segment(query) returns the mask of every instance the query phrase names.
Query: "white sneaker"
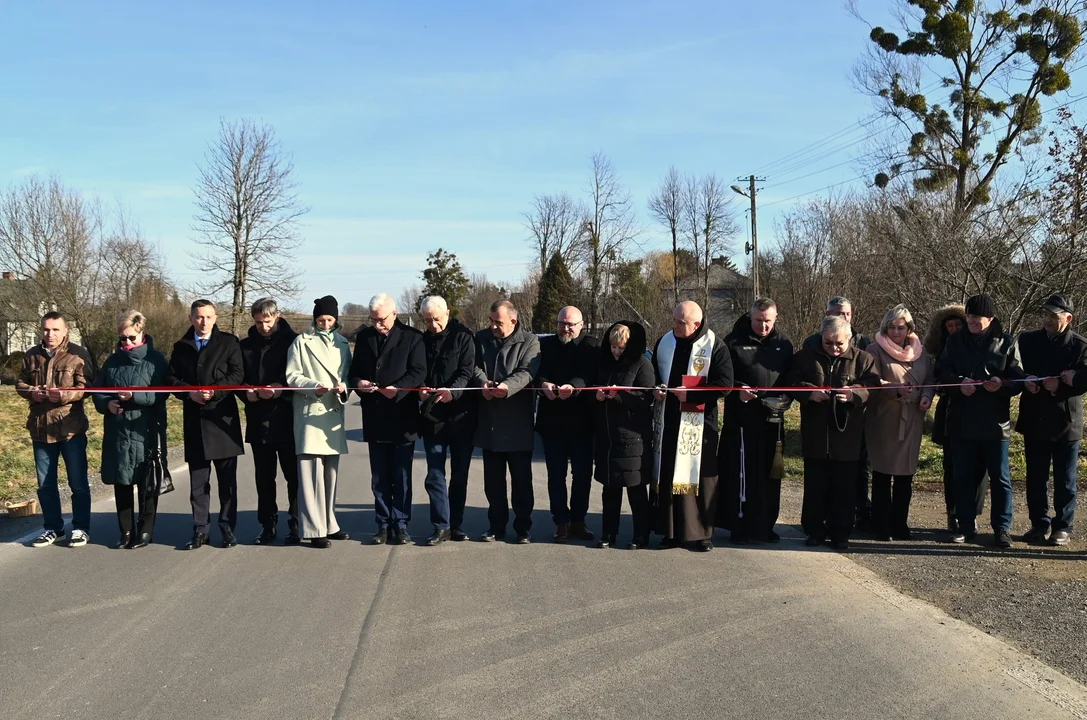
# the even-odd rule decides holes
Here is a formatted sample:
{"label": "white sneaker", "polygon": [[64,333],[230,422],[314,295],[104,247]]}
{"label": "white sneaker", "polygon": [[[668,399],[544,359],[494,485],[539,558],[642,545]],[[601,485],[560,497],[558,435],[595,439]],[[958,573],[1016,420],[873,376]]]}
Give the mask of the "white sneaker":
{"label": "white sneaker", "polygon": [[89,540],[89,536],[85,531],[72,529],[68,545],[70,547],[80,547],[86,545]]}

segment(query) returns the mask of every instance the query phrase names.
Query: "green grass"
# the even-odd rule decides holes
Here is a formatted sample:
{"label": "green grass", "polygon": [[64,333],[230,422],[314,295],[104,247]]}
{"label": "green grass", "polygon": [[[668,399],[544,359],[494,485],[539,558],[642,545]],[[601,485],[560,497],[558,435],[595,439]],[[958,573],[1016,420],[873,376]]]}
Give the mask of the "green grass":
{"label": "green grass", "polygon": [[[25,425],[27,414],[27,402],[13,392],[2,392],[0,396],[0,503],[25,499],[33,495],[37,487],[32,443]],[[102,416],[94,410],[93,405],[89,399],[84,403],[90,424],[88,435],[88,463],[91,473],[96,473],[100,470],[103,421]],[[172,397],[168,400],[168,447],[179,447],[183,439],[181,402]]]}

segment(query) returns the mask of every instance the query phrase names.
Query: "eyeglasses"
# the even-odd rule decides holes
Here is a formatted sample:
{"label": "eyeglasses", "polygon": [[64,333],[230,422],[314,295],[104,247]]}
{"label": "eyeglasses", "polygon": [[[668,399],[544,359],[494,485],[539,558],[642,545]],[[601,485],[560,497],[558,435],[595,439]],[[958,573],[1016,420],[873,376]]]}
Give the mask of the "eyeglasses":
{"label": "eyeglasses", "polygon": [[390,319],[394,317],[395,313],[391,313],[383,318],[375,318],[371,317],[371,322],[376,325],[376,324],[380,324],[384,326],[390,325],[389,324]]}
{"label": "eyeglasses", "polygon": [[139,336],[137,335],[122,335],[118,335],[120,343],[121,342],[127,341],[131,343],[135,343]]}
{"label": "eyeglasses", "polygon": [[562,321],[557,324],[561,327],[572,328],[582,324],[583,321],[570,322]]}

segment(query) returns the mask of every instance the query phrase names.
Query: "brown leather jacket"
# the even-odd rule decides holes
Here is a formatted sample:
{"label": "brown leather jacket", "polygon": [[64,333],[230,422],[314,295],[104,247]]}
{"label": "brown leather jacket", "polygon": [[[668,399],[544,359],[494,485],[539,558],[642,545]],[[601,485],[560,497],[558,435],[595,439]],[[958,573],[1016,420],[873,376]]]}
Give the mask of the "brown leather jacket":
{"label": "brown leather jacket", "polygon": [[52,402],[47,399],[36,401],[31,398],[31,389],[37,386],[44,386],[48,388],[65,387],[85,387],[93,383],[93,363],[88,352],[82,347],[65,340],[51,358],[40,344],[27,352],[23,360],[23,367],[17,383],[17,392],[30,402],[30,410],[26,426],[34,442],[54,443],[63,441],[87,432],[88,420],[84,410],[84,393],[80,391],[62,392],[60,402]]}

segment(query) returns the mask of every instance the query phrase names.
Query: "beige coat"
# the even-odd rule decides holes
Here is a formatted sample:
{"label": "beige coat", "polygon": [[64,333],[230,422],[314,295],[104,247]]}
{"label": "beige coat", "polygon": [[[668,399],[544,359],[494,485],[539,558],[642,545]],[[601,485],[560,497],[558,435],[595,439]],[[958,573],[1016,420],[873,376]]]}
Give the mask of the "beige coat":
{"label": "beige coat", "polygon": [[[301,455],[339,455],[348,453],[345,423],[345,410],[348,394],[340,395],[331,391],[318,398],[313,390],[293,392],[295,451]],[[312,328],[298,336],[289,349],[285,379],[290,387],[315,388],[318,384],[331,388],[342,382],[346,384],[351,364],[350,343],[338,333],[334,334],[334,344],[328,345]]]}
{"label": "beige coat", "polygon": [[[890,475],[914,475],[917,470],[925,413],[920,410],[919,403],[922,398],[933,399],[935,392],[933,388],[914,391],[905,397],[899,397],[899,393],[891,388],[870,392],[866,415],[865,435],[872,471]],[[927,353],[922,352],[921,357],[911,363],[901,362],[891,357],[876,341],[866,349],[875,359],[875,371],[886,383],[933,384],[935,379],[933,362]]]}

